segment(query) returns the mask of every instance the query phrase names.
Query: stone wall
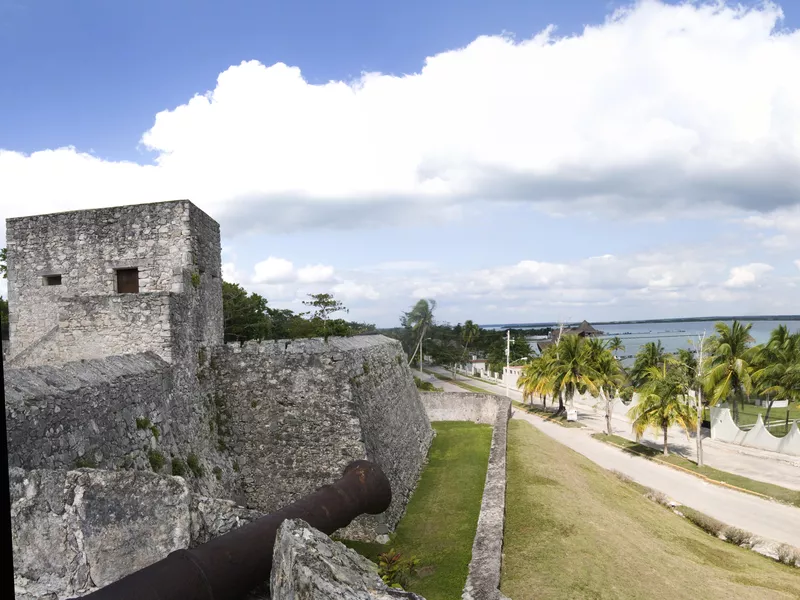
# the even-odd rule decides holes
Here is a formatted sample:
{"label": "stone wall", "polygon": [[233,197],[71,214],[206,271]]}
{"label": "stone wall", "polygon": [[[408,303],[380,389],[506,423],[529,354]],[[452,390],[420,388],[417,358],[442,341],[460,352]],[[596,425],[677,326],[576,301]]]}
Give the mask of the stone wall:
{"label": "stone wall", "polygon": [[12,467],[9,472],[10,485],[15,591],[17,600],[53,600],[84,595],[164,558],[172,551],[198,545],[263,515],[227,502],[195,495],[182,478],[135,471],[112,472],[92,469],[26,471]]}
{"label": "stone wall", "polygon": [[208,382],[207,393],[219,411],[217,427],[220,443],[236,458],[243,477],[243,505],[266,512],[274,511],[339,476],[349,461],[366,458],[377,463],[391,480],[393,496],[391,507],[382,516],[362,516],[341,535],[369,539],[396,525],[419,477],[433,434],[399,343],[382,336],[360,336],[352,338],[321,339],[232,344],[213,349],[199,376]]}
{"label": "stone wall", "polygon": [[495,424],[497,405],[493,395],[488,394],[464,392],[422,392],[420,396],[424,407],[430,421],[470,421],[483,424]]}
{"label": "stone wall", "polygon": [[62,365],[6,369],[5,374],[7,441],[10,465],[27,469],[44,468],[70,469],[79,466],[89,466],[112,470],[132,469],[185,475],[193,490],[213,497],[232,498],[236,496],[238,476],[233,467],[234,459],[217,449],[215,436],[209,431],[208,422],[213,419],[214,408],[176,390],[176,369],[151,352],[67,363]]}
{"label": "stone wall", "polygon": [[50,332],[14,356],[9,362],[9,366],[17,368],[45,364],[51,365],[78,360],[102,358],[113,355],[130,354],[152,351],[168,362],[172,359],[172,334],[170,324],[171,296],[168,292],[135,294],[67,297],[57,300],[58,325]]}
{"label": "stone wall", "polygon": [[511,415],[511,402],[508,398],[493,396],[490,401],[496,407],[489,461],[476,534],[474,539],[467,580],[462,595],[462,600],[508,600],[499,591],[503,552],[506,475],[507,436],[508,421]]}
{"label": "stone wall", "polygon": [[[58,298],[88,295],[112,295],[116,293],[115,268],[138,267],[140,271],[140,292],[161,292],[180,291],[176,285],[182,281],[181,273],[175,274],[174,269],[185,265],[189,251],[188,226],[189,201],[178,201],[25,217],[7,220],[8,280],[10,314],[10,337],[17,353],[58,324]],[[43,279],[46,275],[61,275],[61,285],[46,286]]]}

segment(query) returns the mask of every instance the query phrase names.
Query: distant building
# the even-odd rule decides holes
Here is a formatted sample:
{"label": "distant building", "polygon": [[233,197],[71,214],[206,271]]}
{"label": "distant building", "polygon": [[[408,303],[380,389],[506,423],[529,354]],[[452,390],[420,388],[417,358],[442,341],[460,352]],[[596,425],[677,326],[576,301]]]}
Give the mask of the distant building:
{"label": "distant building", "polygon": [[577,335],[581,337],[595,337],[603,334],[603,332],[595,328],[585,320],[575,327],[564,328],[562,333],[558,327],[551,330],[548,339],[535,342],[540,353],[542,353],[545,349],[558,341],[559,335]]}

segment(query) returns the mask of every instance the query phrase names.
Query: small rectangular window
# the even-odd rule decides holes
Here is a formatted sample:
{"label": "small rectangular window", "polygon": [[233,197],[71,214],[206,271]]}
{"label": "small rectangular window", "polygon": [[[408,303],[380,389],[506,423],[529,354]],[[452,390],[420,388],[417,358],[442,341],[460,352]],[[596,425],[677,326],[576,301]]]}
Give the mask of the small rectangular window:
{"label": "small rectangular window", "polygon": [[62,276],[59,274],[55,275],[44,276],[44,285],[48,286],[61,285],[62,283]]}
{"label": "small rectangular window", "polygon": [[117,293],[139,293],[139,287],[138,268],[129,268],[127,269],[119,269],[116,271],[117,279]]}

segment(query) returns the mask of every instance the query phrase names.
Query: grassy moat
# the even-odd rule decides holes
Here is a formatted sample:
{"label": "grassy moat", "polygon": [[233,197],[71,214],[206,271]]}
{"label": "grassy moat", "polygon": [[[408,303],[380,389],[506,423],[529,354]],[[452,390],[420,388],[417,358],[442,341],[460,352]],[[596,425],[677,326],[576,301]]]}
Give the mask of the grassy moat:
{"label": "grassy moat", "polygon": [[466,580],[482,498],[492,434],[492,426],[463,422],[433,422],[436,435],[430,449],[427,464],[405,513],[389,543],[385,545],[350,541],[343,542],[377,564],[379,554],[393,549],[404,557],[419,558],[418,575],[410,579],[405,589],[422,595],[428,600],[459,600]]}

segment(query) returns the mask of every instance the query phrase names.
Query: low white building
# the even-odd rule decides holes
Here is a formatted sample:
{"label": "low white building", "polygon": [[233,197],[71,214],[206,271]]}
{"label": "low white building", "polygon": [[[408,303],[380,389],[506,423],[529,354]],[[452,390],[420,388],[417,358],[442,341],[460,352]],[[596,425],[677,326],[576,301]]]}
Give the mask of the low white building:
{"label": "low white building", "polygon": [[519,365],[515,366],[513,365],[509,367],[503,367],[503,384],[505,385],[507,381],[509,389],[519,389],[518,384],[518,379],[522,374],[523,370],[523,366]]}

